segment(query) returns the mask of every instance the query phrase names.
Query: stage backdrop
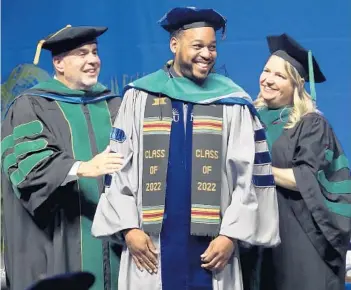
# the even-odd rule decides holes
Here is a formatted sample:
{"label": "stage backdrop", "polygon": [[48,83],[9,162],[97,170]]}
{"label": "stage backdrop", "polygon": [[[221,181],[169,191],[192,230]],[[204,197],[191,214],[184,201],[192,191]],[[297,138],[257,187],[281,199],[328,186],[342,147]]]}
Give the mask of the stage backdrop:
{"label": "stage backdrop", "polygon": [[2,0],[1,74],[2,92],[2,108],[16,94],[40,80],[52,76],[51,58],[49,52],[43,52],[38,68],[31,65],[35,52],[37,41],[69,24],[74,25],[100,25],[109,27],[108,32],[100,38],[99,51],[102,61],[101,82],[115,90],[121,92],[125,84],[143,75],[156,70],[171,58],[168,46],[168,35],[157,24],[157,20],[166,12],[176,6],[214,7],[228,19],[227,39],[219,42],[219,58],[217,64],[217,70],[231,78],[249,92],[254,100],[258,92],[258,77],[268,56],[268,51],[265,39],[266,35],[286,32],[295,38],[306,47],[312,49],[328,80],[325,84],[317,85],[318,106],[333,126],[349,158],[351,157],[351,20],[351,0],[326,1],[316,0],[297,0],[291,1],[269,0],[223,0],[217,1],[203,0],[199,1],[133,0],[124,1],[116,0],[62,0],[58,1],[38,0],[27,1],[21,0]]}

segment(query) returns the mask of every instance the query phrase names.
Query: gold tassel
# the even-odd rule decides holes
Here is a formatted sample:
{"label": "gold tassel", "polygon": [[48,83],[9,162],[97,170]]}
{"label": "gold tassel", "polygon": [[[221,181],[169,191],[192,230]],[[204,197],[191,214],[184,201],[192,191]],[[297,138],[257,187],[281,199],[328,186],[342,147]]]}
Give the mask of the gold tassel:
{"label": "gold tassel", "polygon": [[46,41],[57,35],[64,30],[73,26],[69,25],[67,25],[67,26],[61,29],[52,35],[46,40],[40,40],[37,46],[37,47],[35,55],[33,62],[34,65],[37,65],[39,62],[39,60],[41,52],[42,47]]}
{"label": "gold tassel", "polygon": [[37,46],[36,52],[35,55],[33,62],[34,65],[37,65],[38,64],[41,51],[42,47],[46,40],[40,40]]}

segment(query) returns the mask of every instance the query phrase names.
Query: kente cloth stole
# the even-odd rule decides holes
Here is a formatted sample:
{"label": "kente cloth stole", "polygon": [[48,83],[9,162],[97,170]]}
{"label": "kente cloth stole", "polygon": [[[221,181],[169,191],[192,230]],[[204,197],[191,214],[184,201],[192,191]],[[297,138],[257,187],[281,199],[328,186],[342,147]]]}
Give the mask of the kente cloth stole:
{"label": "kente cloth stole", "polygon": [[[217,236],[219,232],[221,219],[220,212],[221,190],[222,146],[223,105],[206,105],[194,104],[192,119],[193,123],[192,146],[191,206],[191,234],[198,236]],[[142,188],[142,225],[145,232],[156,234],[160,233],[164,216],[167,173],[171,128],[172,122],[178,121],[176,112],[172,112],[171,98],[155,96],[149,94],[146,103],[143,127],[143,165]]]}

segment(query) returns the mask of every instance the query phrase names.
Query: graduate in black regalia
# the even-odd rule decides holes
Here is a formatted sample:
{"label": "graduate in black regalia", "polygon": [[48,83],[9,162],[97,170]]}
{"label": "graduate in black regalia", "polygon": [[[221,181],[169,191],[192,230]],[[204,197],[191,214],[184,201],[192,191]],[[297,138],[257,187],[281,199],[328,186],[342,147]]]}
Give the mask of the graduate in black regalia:
{"label": "graduate in black regalia", "polygon": [[[255,104],[265,128],[272,159],[273,173],[277,187],[281,244],[275,248],[265,249],[254,248],[241,254],[244,275],[245,289],[278,290],[337,290],[344,289],[346,253],[350,238],[351,222],[351,183],[349,163],[333,130],[327,120],[316,108],[316,98],[314,83],[320,83],[326,80],[317,62],[310,51],[306,50],[287,34],[277,36],[268,36],[268,43],[271,55],[264,67],[260,77],[260,93]],[[307,93],[304,87],[305,81],[311,84],[311,94]]]}
{"label": "graduate in black regalia", "polygon": [[89,271],[95,276],[96,281],[92,289],[117,289],[117,279],[119,264],[119,251],[107,242],[101,242],[91,236],[91,224],[99,197],[103,187],[103,175],[116,171],[123,161],[117,153],[110,153],[108,148],[111,120],[115,119],[120,103],[120,99],[97,81],[100,71],[100,61],[97,51],[97,37],[106,31],[107,27],[74,27],[68,26],[39,42],[35,62],[37,64],[41,48],[48,50],[52,53],[55,77],[24,92],[13,101],[2,123],[2,137],[1,146],[2,192],[4,208],[5,265],[8,283],[11,290],[23,290],[36,281],[54,275],[75,271]]}

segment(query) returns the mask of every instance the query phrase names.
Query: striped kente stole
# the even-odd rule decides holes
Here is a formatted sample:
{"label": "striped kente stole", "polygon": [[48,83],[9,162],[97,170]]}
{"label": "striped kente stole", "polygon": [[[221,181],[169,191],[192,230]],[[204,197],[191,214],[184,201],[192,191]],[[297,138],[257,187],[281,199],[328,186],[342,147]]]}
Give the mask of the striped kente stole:
{"label": "striped kente stole", "polygon": [[[221,187],[222,147],[222,131],[223,105],[204,105],[196,104],[193,109],[192,163],[191,192],[191,234],[199,236],[214,236],[218,235],[221,220],[220,215]],[[149,233],[156,234],[160,233],[164,216],[167,172],[171,129],[172,121],[177,121],[177,116],[173,116],[171,98],[149,95],[146,103],[143,127],[143,151],[142,202],[142,221],[144,231]]]}

